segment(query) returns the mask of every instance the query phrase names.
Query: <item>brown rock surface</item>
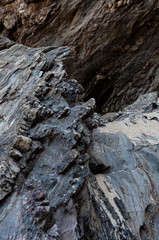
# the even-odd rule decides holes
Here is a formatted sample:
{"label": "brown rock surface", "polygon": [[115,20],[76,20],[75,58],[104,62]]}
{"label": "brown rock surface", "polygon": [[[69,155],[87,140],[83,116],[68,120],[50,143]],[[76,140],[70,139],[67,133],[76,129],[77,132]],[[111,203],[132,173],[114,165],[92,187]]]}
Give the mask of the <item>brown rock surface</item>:
{"label": "brown rock surface", "polygon": [[100,108],[114,111],[122,107],[136,99],[138,95],[150,90],[154,91],[158,89],[158,71],[159,59],[158,61],[159,37],[158,25],[159,19],[159,0],[153,0],[148,1],[142,0],[122,0],[118,1],[112,0],[89,1],[75,0],[69,0],[55,1],[47,0],[35,1],[13,0],[11,1],[1,1],[0,6],[0,29],[2,34],[12,39],[24,44],[35,47],[52,45],[55,46],[67,45],[71,47],[75,55],[76,60],[74,66],[71,66],[71,75],[76,77],[83,85],[86,89],[88,97],[95,97]]}

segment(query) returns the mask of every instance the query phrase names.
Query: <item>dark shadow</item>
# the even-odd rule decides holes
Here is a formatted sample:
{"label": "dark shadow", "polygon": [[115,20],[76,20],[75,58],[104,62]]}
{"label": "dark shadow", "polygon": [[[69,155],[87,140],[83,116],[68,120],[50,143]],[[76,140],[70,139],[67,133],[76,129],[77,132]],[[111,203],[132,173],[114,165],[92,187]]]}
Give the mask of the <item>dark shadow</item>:
{"label": "dark shadow", "polygon": [[3,32],[3,31],[5,28],[3,23],[1,21],[0,24],[0,33]]}

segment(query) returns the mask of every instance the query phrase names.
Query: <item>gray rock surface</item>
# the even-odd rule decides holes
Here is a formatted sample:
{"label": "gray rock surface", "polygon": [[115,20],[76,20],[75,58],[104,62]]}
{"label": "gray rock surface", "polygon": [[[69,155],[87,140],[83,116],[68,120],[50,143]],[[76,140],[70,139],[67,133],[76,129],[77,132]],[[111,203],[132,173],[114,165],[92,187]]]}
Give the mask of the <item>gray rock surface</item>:
{"label": "gray rock surface", "polygon": [[[120,209],[120,203],[119,199],[123,202],[129,217],[127,222],[132,231],[134,232],[138,239],[152,239],[157,240],[159,235],[158,226],[158,220],[159,216],[158,213],[159,205],[158,203],[159,195],[159,127],[158,118],[159,114],[158,93],[154,92],[140,96],[136,102],[126,108],[116,116],[118,116],[114,121],[110,120],[105,126],[93,131],[93,137],[94,141],[102,145],[104,144],[109,149],[106,153],[104,157],[109,158],[110,168],[108,172],[104,174],[97,174],[96,177],[101,188],[107,188],[108,193],[109,195],[109,191],[114,191],[115,195],[119,196],[118,201],[114,196],[114,201]],[[106,119],[111,115],[107,114],[103,117]],[[109,152],[112,154],[108,156]]]}
{"label": "gray rock surface", "polygon": [[[138,135],[130,134],[132,126],[140,124],[145,121],[146,128],[150,122],[158,125],[158,121],[154,117],[158,118],[158,107],[157,99],[151,98],[154,106],[147,111],[141,111],[135,112],[131,110],[117,114],[115,121],[106,123],[95,111],[95,99],[90,99],[84,103],[84,89],[76,80],[70,79],[66,71],[67,65],[72,63],[70,48],[64,47],[57,48],[51,47],[33,48],[12,42],[4,38],[0,38],[0,157],[0,239],[11,240],[74,240],[78,239],[85,240],[103,240],[158,239],[158,194],[159,188],[158,184],[159,136],[153,132],[148,135],[144,133]],[[118,129],[118,123],[127,126],[130,130],[126,136],[124,128]],[[137,102],[135,109],[139,106]]]}

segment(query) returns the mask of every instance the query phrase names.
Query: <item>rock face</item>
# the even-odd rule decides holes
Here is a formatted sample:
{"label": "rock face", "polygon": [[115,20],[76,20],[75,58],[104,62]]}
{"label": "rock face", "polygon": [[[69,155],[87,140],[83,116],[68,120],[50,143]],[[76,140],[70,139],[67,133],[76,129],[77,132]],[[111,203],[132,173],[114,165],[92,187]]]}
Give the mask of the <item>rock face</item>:
{"label": "rock face", "polygon": [[159,74],[158,68],[159,64],[158,56],[159,42],[158,21],[159,23],[159,0],[153,0],[148,1],[144,0],[99,0],[86,1],[78,0],[64,0],[60,1],[42,0],[38,1],[22,0],[13,0],[9,1],[0,1],[0,30],[1,34],[26,45],[33,47],[39,47],[51,45],[56,46],[67,45],[71,47],[75,55],[76,61],[71,65],[70,74],[83,84],[86,90],[87,101],[91,97],[95,98],[100,109],[110,111],[115,111],[122,108],[134,100],[140,95],[148,91],[154,91],[159,90],[158,80]]}
{"label": "rock face", "polygon": [[114,114],[114,122],[110,122],[110,116],[108,112],[102,119],[95,111],[95,102],[93,98],[84,103],[84,89],[76,80],[69,78],[64,66],[72,62],[70,49],[66,47],[55,48],[51,47],[33,48],[12,42],[5,38],[1,38],[0,43],[1,48],[0,55],[0,140],[1,144],[0,151],[0,239],[33,240],[42,239],[53,240],[74,240],[78,239],[85,240],[101,240],[158,239],[159,230],[158,219],[158,210],[159,188],[158,184],[159,138],[157,133],[158,127],[158,92],[142,96],[133,104],[126,108],[121,112]]}
{"label": "rock face", "polygon": [[[120,201],[124,203],[127,213],[129,225],[132,231],[136,233],[137,239],[155,239],[157,240],[159,235],[157,222],[159,217],[158,213],[159,187],[158,183],[159,173],[159,137],[158,133],[159,127],[159,114],[158,93],[154,92],[146,95],[140,96],[138,100],[133,104],[126,108],[121,112],[118,115],[114,121],[108,121],[105,127],[101,127],[93,131],[93,145],[97,143],[103,146],[104,144],[105,154],[105,160],[110,162],[110,167],[106,174],[101,173],[96,175],[97,182],[101,188],[106,190],[106,195],[109,196],[111,191],[115,193],[113,197],[115,202],[122,212],[122,205],[120,205]],[[110,117],[108,113],[103,117],[106,119]],[[121,196],[117,198],[116,196]]]}
{"label": "rock face", "polygon": [[[1,0],[0,5],[0,158],[0,240],[132,240],[158,240],[159,232],[159,120],[159,62],[158,58],[159,36],[158,30],[159,6],[158,0],[143,1],[145,0],[98,1],[64,0],[60,1],[42,0]],[[95,110],[106,113],[102,117]]]}
{"label": "rock face", "polygon": [[[71,61],[69,48],[63,47],[55,49],[50,47],[35,49],[11,42],[6,39],[1,39],[0,65],[1,75],[0,104],[1,120],[0,137],[1,145],[0,192],[1,208],[0,239],[72,239],[104,239],[108,236],[119,240],[119,235],[128,236],[131,240],[132,233],[124,219],[120,220],[119,215],[114,212],[114,217],[113,224],[109,219],[110,216],[103,212],[100,206],[99,197],[104,208],[112,208],[110,204],[104,203],[105,198],[99,195],[103,193],[98,186],[94,176],[90,171],[88,165],[89,157],[87,150],[91,141],[91,133],[90,129],[101,124],[96,113],[93,117],[95,105],[95,100],[91,99],[86,102],[82,102],[83,94],[83,88],[73,79],[69,79],[61,61]],[[115,224],[121,229],[119,233],[114,233]]]}

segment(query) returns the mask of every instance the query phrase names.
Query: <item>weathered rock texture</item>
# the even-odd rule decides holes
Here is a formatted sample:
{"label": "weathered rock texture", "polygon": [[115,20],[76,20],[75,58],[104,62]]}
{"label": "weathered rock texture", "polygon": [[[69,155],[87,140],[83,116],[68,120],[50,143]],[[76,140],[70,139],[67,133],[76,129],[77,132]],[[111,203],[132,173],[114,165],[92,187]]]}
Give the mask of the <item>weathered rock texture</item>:
{"label": "weathered rock texture", "polygon": [[[69,79],[61,61],[72,60],[69,56],[70,50],[65,47],[54,49],[50,47],[35,49],[11,42],[6,39],[1,39],[0,64],[0,81],[1,85],[0,94],[0,105],[1,121],[0,140],[1,144],[0,153],[1,157],[0,180],[0,198],[1,202],[0,227],[0,239],[31,239],[63,239],[67,240],[82,239],[120,239],[121,237],[125,239],[131,239],[133,234],[127,225],[126,221],[105,198],[104,194],[97,184],[95,177],[91,173],[88,166],[89,157],[87,150],[91,141],[91,133],[90,129],[101,124],[98,120],[98,114],[92,115],[95,107],[95,102],[93,98],[86,102],[82,102],[83,92],[83,88],[73,79]],[[111,212],[111,217],[107,212]]]}
{"label": "weathered rock texture", "polygon": [[[120,200],[122,201],[131,220],[128,220],[130,228],[136,233],[137,239],[158,239],[159,234],[158,227],[158,220],[159,216],[158,212],[159,208],[159,170],[158,166],[159,162],[159,111],[158,92],[153,92],[155,93],[146,94],[142,96],[133,104],[126,108],[121,112],[117,114],[114,113],[114,119],[112,122],[112,117],[113,113],[107,114],[103,117],[108,120],[108,122],[105,127],[101,127],[93,131],[93,138],[94,142],[91,144],[94,146],[96,153],[96,165],[99,160],[104,160],[105,164],[108,160],[110,167],[105,174],[97,174],[96,176],[99,186],[106,191],[105,195],[110,196],[110,191],[115,193],[113,197],[116,204],[120,207]],[[100,154],[97,155],[98,151],[96,148],[96,142],[100,147]],[[116,200],[116,196],[120,196],[120,198]],[[103,156],[100,155],[102,151]],[[90,162],[90,168],[91,166],[91,160]]]}
{"label": "weathered rock texture", "polygon": [[158,58],[159,50],[159,33],[158,29],[159,15],[159,0],[104,0],[95,0],[91,1],[87,0],[65,0],[59,1],[43,0],[39,1],[23,0],[13,0],[9,1],[0,1],[0,28],[1,34],[19,42],[32,47],[53,45],[56,46],[67,45],[71,47],[77,59],[71,67],[71,74],[82,83],[86,90],[87,99],[93,96],[97,101],[97,105],[104,110],[110,111],[115,111],[122,108],[129,103],[136,99],[139,95],[149,91],[154,91],[159,89],[158,83],[157,79],[159,75],[158,71],[159,62]]}
{"label": "weathered rock texture", "polygon": [[[94,112],[95,106],[94,98],[83,103],[84,89],[76,80],[70,79],[64,67],[72,62],[70,49],[66,47],[55,48],[51,47],[45,47],[36,49],[12,42],[5,38],[0,39],[0,140],[1,144],[0,151],[0,239],[29,240],[54,240],[89,240],[152,239],[157,240],[159,232],[158,213],[159,188],[158,183],[159,139],[158,135],[144,130],[134,133],[134,124],[149,127],[154,131],[154,125],[158,131],[158,92],[143,97],[122,112],[114,114],[116,117],[115,122],[109,122],[110,117],[113,113],[107,115],[102,118]],[[116,129],[111,126],[116,122]],[[118,129],[118,124],[124,126]]]}
{"label": "weathered rock texture", "polygon": [[[9,0],[0,2],[0,35],[9,37],[12,41],[0,36],[0,215],[0,240],[131,240],[158,240],[159,232],[159,140],[158,134],[159,108],[158,94],[159,88],[159,62],[158,58],[159,36],[158,28],[159,12],[159,1],[155,0],[87,1],[76,0],[58,1]],[[102,117],[95,112],[96,107],[95,98],[98,110],[108,112]],[[140,96],[134,104],[124,107],[129,103]],[[146,92],[150,94],[140,95]]]}

